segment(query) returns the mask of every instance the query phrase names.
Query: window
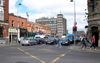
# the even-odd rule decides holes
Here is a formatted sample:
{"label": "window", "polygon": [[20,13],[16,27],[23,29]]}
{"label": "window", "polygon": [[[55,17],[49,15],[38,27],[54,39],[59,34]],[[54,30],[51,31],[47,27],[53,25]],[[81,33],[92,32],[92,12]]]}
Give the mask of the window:
{"label": "window", "polygon": [[22,26],[23,28],[23,24],[24,24],[22,21]]}
{"label": "window", "polygon": [[12,27],[14,27],[14,20],[12,20]]}
{"label": "window", "polygon": [[96,0],[91,0],[92,4],[92,11],[95,12],[97,11],[97,4]]}

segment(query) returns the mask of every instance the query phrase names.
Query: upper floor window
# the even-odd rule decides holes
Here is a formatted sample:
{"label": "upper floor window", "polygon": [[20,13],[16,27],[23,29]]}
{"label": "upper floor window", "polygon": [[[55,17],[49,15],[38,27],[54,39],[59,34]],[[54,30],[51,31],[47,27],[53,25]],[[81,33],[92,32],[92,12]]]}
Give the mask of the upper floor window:
{"label": "upper floor window", "polygon": [[22,26],[23,28],[23,24],[24,24],[22,21]]}
{"label": "upper floor window", "polygon": [[92,6],[92,10],[93,12],[97,12],[97,4],[96,0],[91,0]]}
{"label": "upper floor window", "polygon": [[12,20],[12,22],[11,26],[14,27],[14,20]]}

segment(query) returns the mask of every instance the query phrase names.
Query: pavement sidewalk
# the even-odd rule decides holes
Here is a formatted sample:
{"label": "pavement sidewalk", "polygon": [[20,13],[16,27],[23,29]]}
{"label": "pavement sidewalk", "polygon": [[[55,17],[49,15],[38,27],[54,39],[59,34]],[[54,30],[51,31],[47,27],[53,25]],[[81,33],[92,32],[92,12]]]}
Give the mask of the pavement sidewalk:
{"label": "pavement sidewalk", "polygon": [[19,45],[16,41],[11,42],[13,43],[9,43],[7,42],[3,44],[0,44],[0,47],[8,46],[12,46]]}
{"label": "pavement sidewalk", "polygon": [[82,47],[78,45],[72,45],[68,47],[68,49],[80,51],[93,52],[95,52],[100,53],[100,47],[97,47],[96,50],[92,48],[92,49],[88,47],[83,49],[84,48],[80,48]]}

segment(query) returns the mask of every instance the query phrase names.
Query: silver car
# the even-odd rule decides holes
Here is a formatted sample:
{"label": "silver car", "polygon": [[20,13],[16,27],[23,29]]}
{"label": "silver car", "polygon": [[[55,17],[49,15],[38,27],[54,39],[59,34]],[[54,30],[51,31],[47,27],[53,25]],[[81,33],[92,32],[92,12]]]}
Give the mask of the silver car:
{"label": "silver car", "polygon": [[20,41],[22,42],[20,42],[22,46],[26,45],[30,46],[35,45],[37,44],[37,40],[36,40],[32,38],[26,38],[24,39]]}
{"label": "silver car", "polygon": [[29,40],[31,39],[26,38],[22,40],[21,39],[20,43],[22,46],[26,45],[30,45]]}
{"label": "silver car", "polygon": [[0,38],[0,44],[5,44],[6,42],[7,41],[3,38]]}

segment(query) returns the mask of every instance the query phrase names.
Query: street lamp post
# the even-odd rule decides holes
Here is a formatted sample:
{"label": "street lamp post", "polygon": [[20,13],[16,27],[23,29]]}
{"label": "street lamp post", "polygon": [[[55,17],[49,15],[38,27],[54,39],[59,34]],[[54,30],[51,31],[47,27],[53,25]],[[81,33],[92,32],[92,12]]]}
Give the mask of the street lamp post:
{"label": "street lamp post", "polygon": [[77,28],[76,24],[77,26],[76,17],[76,4],[75,0],[73,0],[75,1],[71,0],[71,2],[74,2],[74,24],[73,28],[74,40],[74,46],[75,44],[75,40],[77,32]]}
{"label": "street lamp post", "polygon": [[[20,26],[19,17],[18,13],[19,15],[18,10],[17,8],[17,22],[18,20],[17,25],[18,23],[17,30],[17,44],[20,39]],[[21,6],[21,2],[20,4],[19,2],[18,7]]]}
{"label": "street lamp post", "polygon": [[[27,19],[27,23],[29,20],[29,15],[27,11],[26,13]],[[28,28],[27,31],[27,38],[28,36],[29,32],[28,34]]]}
{"label": "street lamp post", "polygon": [[76,4],[75,0],[74,1],[74,23],[76,23]]}
{"label": "street lamp post", "polygon": [[76,27],[75,26],[76,29],[74,33],[74,46],[76,44],[75,41],[76,36],[77,32],[76,20],[76,4],[75,0],[74,1],[74,24]]}

